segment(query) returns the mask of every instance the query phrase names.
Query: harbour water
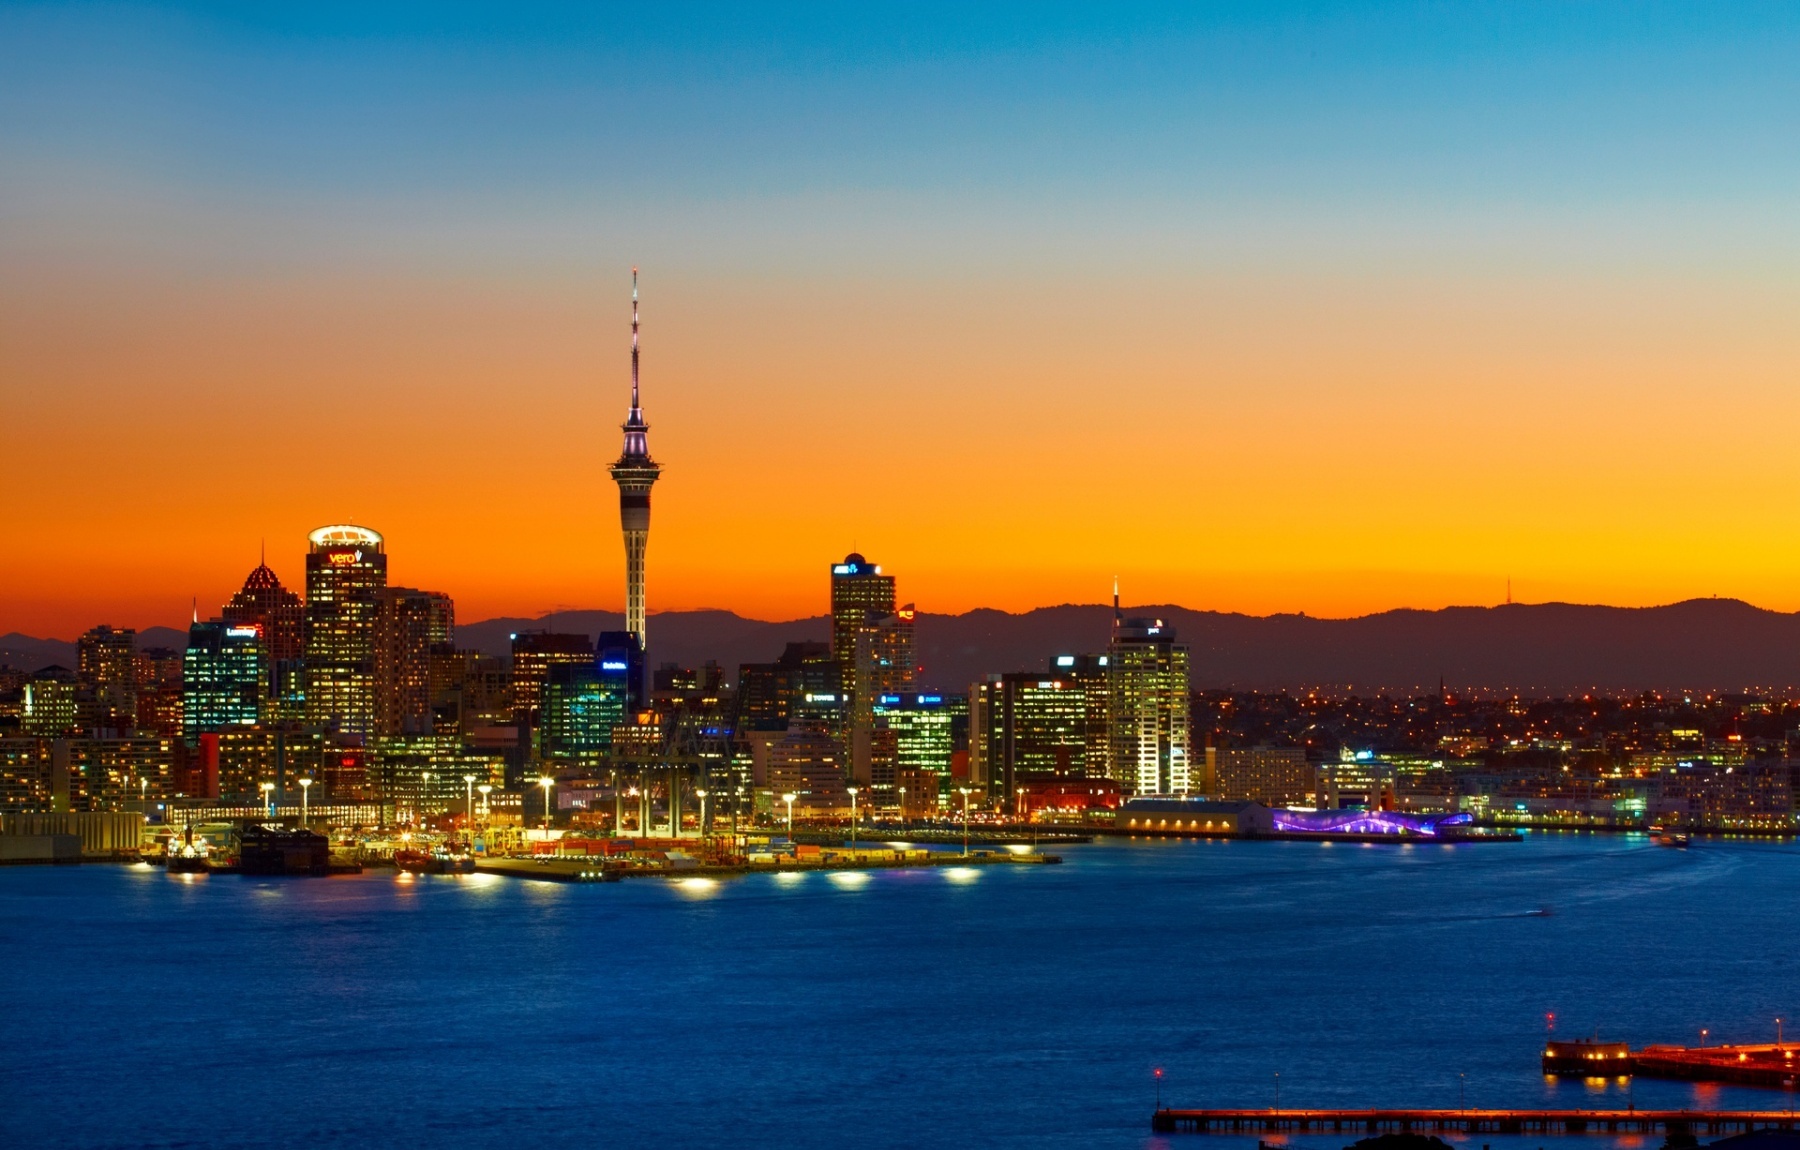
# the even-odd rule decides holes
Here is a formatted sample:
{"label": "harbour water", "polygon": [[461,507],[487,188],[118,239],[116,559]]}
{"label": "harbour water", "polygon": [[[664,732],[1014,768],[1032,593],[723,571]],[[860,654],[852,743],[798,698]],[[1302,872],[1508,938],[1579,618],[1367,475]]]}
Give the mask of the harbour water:
{"label": "harbour water", "polygon": [[[0,1120],[14,1146],[173,1146],[541,1145],[557,1139],[610,1147],[1225,1147],[1226,1137],[1150,1135],[1156,1066],[1166,1103],[1270,1106],[1278,1081],[1282,1106],[1457,1106],[1503,1106],[1624,1104],[1623,1082],[1547,1081],[1537,1070],[1547,1011],[1559,1032],[1649,1042],[1772,1041],[1775,1017],[1800,1017],[1800,848],[1771,841],[1700,840],[1688,851],[1655,847],[1642,837],[1535,834],[1519,845],[1364,846],[1285,842],[1104,842],[1060,849],[1065,865],[565,885],[473,876],[404,878],[385,871],[332,879],[183,878],[130,866],[0,869],[0,965],[8,990],[0,1068]],[[1641,1080],[1630,1091],[1636,1106],[1788,1107],[1785,1093]],[[1296,1138],[1305,1147],[1344,1146],[1351,1137]]]}

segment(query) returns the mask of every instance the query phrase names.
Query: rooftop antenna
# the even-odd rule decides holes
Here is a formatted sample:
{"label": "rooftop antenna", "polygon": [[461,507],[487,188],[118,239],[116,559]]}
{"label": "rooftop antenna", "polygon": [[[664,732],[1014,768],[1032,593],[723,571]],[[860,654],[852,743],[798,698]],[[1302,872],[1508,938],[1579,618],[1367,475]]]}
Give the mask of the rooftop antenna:
{"label": "rooftop antenna", "polygon": [[197,624],[198,620],[197,603],[197,595],[193,597],[192,604],[192,622]]}
{"label": "rooftop antenna", "polygon": [[1510,575],[1507,579],[1506,600],[1506,605],[1512,605],[1513,602],[1511,586],[1512,582]]}
{"label": "rooftop antenna", "polygon": [[639,394],[639,355],[638,268],[634,265],[632,269],[633,284],[632,297],[632,327],[631,372],[632,385],[631,418],[634,422],[641,420]]}
{"label": "rooftop antenna", "polygon": [[1119,578],[1115,575],[1113,582],[1113,606],[1114,610],[1113,623],[1113,629],[1116,634],[1120,625],[1121,617],[1119,587]]}
{"label": "rooftop antenna", "polygon": [[266,535],[261,541],[259,564],[266,567]]}

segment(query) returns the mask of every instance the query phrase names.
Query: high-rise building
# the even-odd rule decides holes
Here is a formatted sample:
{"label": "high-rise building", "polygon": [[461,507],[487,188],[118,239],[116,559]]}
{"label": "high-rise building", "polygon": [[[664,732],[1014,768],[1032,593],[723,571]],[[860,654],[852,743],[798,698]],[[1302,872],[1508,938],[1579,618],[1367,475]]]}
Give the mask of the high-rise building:
{"label": "high-rise building", "polygon": [[78,641],[78,680],[89,706],[88,727],[128,732],[135,728],[137,677],[135,641],[137,633],[132,629],[115,629],[107,625],[99,625],[84,633]]}
{"label": "high-rise building", "polygon": [[503,726],[513,721],[511,675],[503,658],[444,646],[434,646],[430,655],[431,702],[434,734],[468,734],[477,728]]}
{"label": "high-rise building", "polygon": [[782,738],[771,746],[768,773],[769,786],[774,791],[777,816],[786,816],[785,794],[795,795],[794,809],[813,815],[832,817],[848,813],[850,808],[842,745],[821,722],[802,720],[792,723]]}
{"label": "high-rise building", "polygon": [[1081,777],[1090,772],[1087,752],[1091,719],[1087,686],[1078,676],[1047,671],[993,675],[972,688],[969,703],[970,778],[997,798],[1012,794],[1024,777]]}
{"label": "high-rise building", "polygon": [[647,444],[647,426],[641,410],[639,389],[638,304],[637,270],[634,266],[632,297],[631,400],[626,422],[622,426],[624,441],[621,455],[609,469],[619,489],[621,525],[626,555],[626,629],[634,635],[641,650],[646,650],[646,556],[650,519],[650,492],[660,473],[660,468],[649,455]]}
{"label": "high-rise building", "polygon": [[738,731],[784,731],[793,719],[804,714],[820,718],[826,707],[831,715],[841,714],[840,695],[843,675],[829,645],[821,642],[789,642],[780,658],[772,663],[740,664],[734,728]]}
{"label": "high-rise building", "polygon": [[192,623],[184,663],[182,710],[182,733],[190,746],[197,745],[199,735],[253,726],[261,719],[266,676],[264,651],[259,627],[255,625],[236,626],[218,620]]}
{"label": "high-rise building", "polygon": [[856,630],[854,653],[855,666],[850,695],[851,707],[850,751],[852,777],[863,784],[880,787],[892,784],[894,748],[892,741],[881,736],[875,708],[878,698],[908,695],[914,691],[914,608],[910,603],[889,615],[866,619]]}
{"label": "high-rise building", "polygon": [[271,719],[298,720],[304,717],[305,679],[305,606],[300,597],[283,586],[276,574],[263,562],[249,574],[238,592],[223,607],[219,617],[228,624],[260,627],[263,636],[266,665],[265,703]]}
{"label": "high-rise building", "polygon": [[928,777],[933,795],[949,786],[952,758],[960,743],[967,740],[968,700],[960,696],[946,696],[935,693],[915,693],[903,695],[889,694],[877,697],[875,705],[876,720],[893,738],[892,778],[875,777],[871,780],[881,802],[891,801],[886,788],[904,785],[901,780],[912,777],[909,790]]}
{"label": "high-rise building", "polygon": [[380,534],[355,525],[332,525],[311,532],[306,560],[305,714],[308,721],[351,734],[369,735],[376,729],[377,700],[376,667],[381,592],[387,587],[387,563]]}
{"label": "high-rise building", "polygon": [[518,632],[511,636],[513,713],[515,722],[524,727],[535,727],[538,721],[543,689],[548,677],[549,667],[555,664],[592,665],[595,661],[594,646],[587,635],[549,632]]}
{"label": "high-rise building", "polygon": [[1115,621],[1108,656],[1108,719],[1110,754],[1109,773],[1127,794],[1187,794],[1191,789],[1191,713],[1188,648],[1176,642],[1174,629],[1157,618],[1120,619],[1115,605]]}
{"label": "high-rise building", "polygon": [[20,730],[27,735],[46,737],[61,737],[76,733],[79,728],[79,715],[77,699],[78,684],[76,674],[65,667],[52,665],[35,671],[23,685]]}
{"label": "high-rise building", "polygon": [[117,629],[103,624],[90,629],[78,639],[78,676],[82,685],[96,688],[118,687],[130,690],[136,686],[135,646],[136,632],[132,629]]}
{"label": "high-rise building", "polygon": [[376,732],[385,736],[431,734],[432,730],[430,655],[434,647],[449,646],[453,623],[453,606],[449,597],[441,593],[390,587],[380,590],[375,651]]}
{"label": "high-rise building", "polygon": [[851,553],[840,563],[832,564],[831,571],[832,652],[839,665],[842,679],[839,688],[846,704],[846,713],[854,713],[857,636],[861,628],[869,621],[895,615],[895,578],[881,573],[880,567],[869,563],[861,554]]}
{"label": "high-rise building", "polygon": [[538,732],[538,751],[541,758],[594,767],[612,744],[613,729],[625,724],[629,686],[626,670],[605,671],[593,661],[582,664],[551,664],[542,694]]}

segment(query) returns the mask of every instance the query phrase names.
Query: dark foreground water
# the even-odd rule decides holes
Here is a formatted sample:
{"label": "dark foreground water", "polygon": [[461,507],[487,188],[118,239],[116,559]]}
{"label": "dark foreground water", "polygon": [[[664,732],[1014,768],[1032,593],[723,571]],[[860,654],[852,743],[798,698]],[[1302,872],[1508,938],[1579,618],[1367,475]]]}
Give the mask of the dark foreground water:
{"label": "dark foreground water", "polygon": [[[1148,1134],[1153,1066],[1165,1068],[1164,1097],[1180,1105],[1270,1105],[1279,1073],[1282,1105],[1457,1105],[1460,1074],[1469,1105],[1623,1103],[1624,1085],[1547,1082],[1535,1069],[1547,1010],[1561,1032],[1648,1041],[1772,1040],[1774,1017],[1800,1017],[1800,849],[1764,842],[1704,842],[1683,853],[1627,837],[1538,836],[1518,846],[1378,847],[1284,843],[1106,843],[1066,850],[1066,866],[569,886],[484,878],[189,879],[120,866],[0,869],[0,971],[6,990],[0,1058],[0,1141],[11,1146],[424,1146],[1137,1147],[1163,1144]],[[1789,1105],[1783,1093],[1643,1081],[1636,1105]],[[1190,1134],[1168,1143],[1224,1149],[1232,1140]],[[1304,1146],[1342,1146],[1349,1137],[1302,1138]]]}

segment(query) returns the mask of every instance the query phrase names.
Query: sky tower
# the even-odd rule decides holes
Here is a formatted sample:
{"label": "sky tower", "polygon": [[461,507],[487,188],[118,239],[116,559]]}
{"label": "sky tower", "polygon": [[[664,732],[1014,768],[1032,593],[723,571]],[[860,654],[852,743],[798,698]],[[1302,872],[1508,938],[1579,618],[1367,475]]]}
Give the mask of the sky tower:
{"label": "sky tower", "polygon": [[632,273],[631,403],[626,421],[622,426],[624,437],[622,454],[610,469],[620,493],[620,514],[626,557],[626,629],[635,635],[641,648],[645,645],[645,558],[650,521],[650,491],[660,474],[660,468],[648,454],[647,425],[641,412],[639,390],[638,305],[637,270],[634,266]]}

